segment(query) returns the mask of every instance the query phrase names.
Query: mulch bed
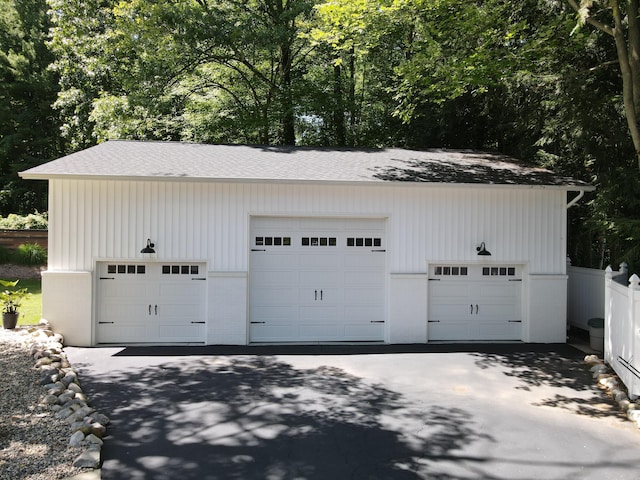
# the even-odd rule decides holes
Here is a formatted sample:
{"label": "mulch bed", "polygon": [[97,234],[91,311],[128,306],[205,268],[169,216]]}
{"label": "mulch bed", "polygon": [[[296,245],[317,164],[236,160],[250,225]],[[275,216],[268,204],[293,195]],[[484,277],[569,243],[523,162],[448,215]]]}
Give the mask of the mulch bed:
{"label": "mulch bed", "polygon": [[40,279],[42,271],[47,270],[45,265],[36,266],[11,264],[0,264],[0,279],[8,280],[12,281],[16,279]]}

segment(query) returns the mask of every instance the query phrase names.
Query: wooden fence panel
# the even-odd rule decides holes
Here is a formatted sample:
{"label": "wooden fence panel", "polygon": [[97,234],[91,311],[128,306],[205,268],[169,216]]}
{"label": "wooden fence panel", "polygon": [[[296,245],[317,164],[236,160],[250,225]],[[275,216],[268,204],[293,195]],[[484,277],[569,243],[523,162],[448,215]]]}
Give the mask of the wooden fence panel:
{"label": "wooden fence panel", "polygon": [[0,244],[10,250],[14,250],[21,244],[35,243],[48,250],[48,230],[0,230]]}

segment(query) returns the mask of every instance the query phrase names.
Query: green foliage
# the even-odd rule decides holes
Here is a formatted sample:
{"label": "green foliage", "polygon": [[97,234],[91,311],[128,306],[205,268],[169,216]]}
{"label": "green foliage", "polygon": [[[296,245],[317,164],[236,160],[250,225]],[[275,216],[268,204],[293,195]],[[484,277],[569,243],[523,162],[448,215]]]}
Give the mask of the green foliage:
{"label": "green foliage", "polygon": [[62,89],[56,103],[64,118],[64,135],[72,141],[74,149],[109,138],[169,139],[234,141],[272,143],[293,143],[294,108],[292,90],[300,75],[297,66],[308,51],[298,34],[311,13],[311,2],[307,0],[280,2],[269,0],[202,2],[183,0],[172,2],[146,2],[138,0],[69,2],[61,0],[49,0],[54,13],[51,46],[57,57],[53,67],[61,76]]}
{"label": "green foliage", "polygon": [[12,314],[17,313],[23,300],[30,295],[27,288],[21,288],[19,289],[15,288],[20,280],[10,281],[0,280],[0,285],[6,288],[4,291],[0,292],[0,305],[2,305],[2,312]]}
{"label": "green foliage", "polygon": [[26,213],[38,209],[46,209],[46,184],[42,182],[26,182],[17,177],[17,172],[56,157],[58,153],[57,119],[51,107],[57,92],[57,78],[47,67],[52,59],[45,43],[49,25],[45,0],[0,0],[0,215],[12,212]]}
{"label": "green foliage", "polygon": [[[14,172],[110,138],[185,140],[200,142],[370,146],[443,147],[497,150],[593,183],[599,189],[569,213],[569,252],[575,265],[594,266],[637,258],[639,207],[638,172],[625,114],[617,49],[607,33],[592,27],[575,29],[576,14],[566,2],[487,0],[479,3],[462,0],[251,0],[245,1],[137,0],[0,0],[0,214],[45,210],[45,183],[19,181]],[[609,19],[615,2],[580,2],[599,7],[582,11],[582,21]],[[632,15],[621,24],[631,28]]]}
{"label": "green foliage", "polygon": [[0,245],[0,264],[7,263],[11,260],[11,254],[9,250],[3,245]]}
{"label": "green foliage", "polygon": [[42,305],[41,278],[35,279],[20,279],[20,285],[27,288],[30,294],[21,301],[19,325],[31,325],[38,324],[42,317]]}
{"label": "green foliage", "polygon": [[41,229],[45,231],[48,227],[48,214],[36,212],[25,215],[10,214],[5,217],[0,217],[0,229],[17,230]]}
{"label": "green foliage", "polygon": [[42,265],[47,263],[47,250],[37,244],[21,244],[12,255],[12,258],[15,263],[23,265]]}

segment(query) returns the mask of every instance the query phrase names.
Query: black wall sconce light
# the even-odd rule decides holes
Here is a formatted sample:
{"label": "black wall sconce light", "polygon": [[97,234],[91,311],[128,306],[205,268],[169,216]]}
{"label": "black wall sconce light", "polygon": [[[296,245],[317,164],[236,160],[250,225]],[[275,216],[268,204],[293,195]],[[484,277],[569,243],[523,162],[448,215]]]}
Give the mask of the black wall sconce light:
{"label": "black wall sconce light", "polygon": [[147,254],[156,253],[154,249],[155,245],[155,244],[150,241],[150,239],[147,239],[147,243],[146,246],[142,249],[140,253]]}
{"label": "black wall sconce light", "polygon": [[479,245],[481,246],[476,247],[476,249],[478,253],[479,256],[491,256],[491,254],[490,252],[486,250],[485,242],[484,241]]}

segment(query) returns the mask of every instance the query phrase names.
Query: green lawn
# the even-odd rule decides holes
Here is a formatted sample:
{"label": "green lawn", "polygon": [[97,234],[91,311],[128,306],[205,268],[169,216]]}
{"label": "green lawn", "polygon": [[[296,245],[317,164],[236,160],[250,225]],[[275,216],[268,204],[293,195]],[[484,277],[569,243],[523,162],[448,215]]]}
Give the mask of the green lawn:
{"label": "green lawn", "polygon": [[37,279],[21,279],[15,288],[27,288],[31,295],[23,300],[20,309],[19,325],[26,325],[37,324],[40,322],[42,309],[41,292],[41,280]]}

